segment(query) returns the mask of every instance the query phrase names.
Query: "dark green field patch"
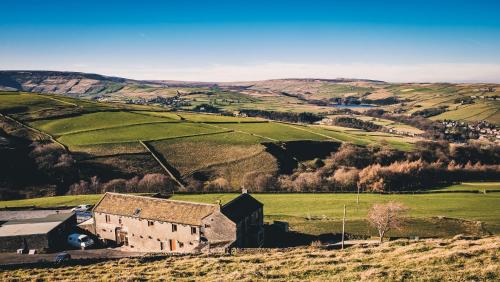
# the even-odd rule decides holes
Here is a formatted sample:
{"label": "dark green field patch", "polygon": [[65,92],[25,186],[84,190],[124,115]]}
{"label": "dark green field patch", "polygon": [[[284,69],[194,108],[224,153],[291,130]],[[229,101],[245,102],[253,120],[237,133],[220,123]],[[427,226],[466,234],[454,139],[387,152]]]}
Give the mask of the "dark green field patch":
{"label": "dark green field patch", "polygon": [[175,120],[164,118],[144,115],[127,112],[97,112],[73,117],[50,120],[42,120],[31,123],[31,125],[41,130],[49,133],[53,135],[61,135],[81,132],[93,130],[110,128],[123,126],[162,122],[175,122]]}
{"label": "dark green field patch", "polygon": [[188,136],[200,134],[206,134],[220,132],[224,130],[218,130],[214,128],[199,124],[189,123],[158,123],[154,124],[132,125],[127,126],[107,129],[89,131],[85,132],[64,135],[57,139],[68,146],[81,145],[86,145],[108,143],[112,143],[129,142],[141,140],[155,140]]}

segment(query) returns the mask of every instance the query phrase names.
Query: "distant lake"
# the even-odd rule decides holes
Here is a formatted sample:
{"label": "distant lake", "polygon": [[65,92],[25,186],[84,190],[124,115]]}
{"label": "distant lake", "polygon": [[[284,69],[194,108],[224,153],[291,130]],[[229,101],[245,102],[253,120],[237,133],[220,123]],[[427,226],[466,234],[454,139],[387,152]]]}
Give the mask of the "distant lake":
{"label": "distant lake", "polygon": [[340,108],[367,108],[376,107],[376,106],[368,104],[350,104],[346,105],[340,104],[336,104],[338,105],[333,105],[333,107]]}

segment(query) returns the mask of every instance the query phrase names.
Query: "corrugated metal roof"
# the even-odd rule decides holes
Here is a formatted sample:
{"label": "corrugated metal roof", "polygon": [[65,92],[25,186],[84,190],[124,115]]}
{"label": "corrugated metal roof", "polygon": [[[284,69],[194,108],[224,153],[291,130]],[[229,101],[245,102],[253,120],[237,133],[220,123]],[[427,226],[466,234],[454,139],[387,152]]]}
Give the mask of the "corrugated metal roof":
{"label": "corrugated metal roof", "polygon": [[124,194],[113,193],[107,192],[93,210],[95,212],[134,217],[145,219],[154,220],[192,225],[202,225],[202,219],[220,208],[218,205],[196,203],[156,198]]}
{"label": "corrugated metal roof", "polygon": [[40,218],[21,219],[8,221],[0,226],[0,237],[13,236],[25,235],[40,234],[45,234],[49,232],[56,227],[70,218],[76,216],[72,213],[61,213],[59,214],[53,214],[46,217]]}
{"label": "corrugated metal roof", "polygon": [[15,219],[7,221],[4,225],[21,224],[35,223],[56,222],[61,222],[65,221],[71,217],[75,214],[71,212],[68,213],[56,213],[47,215],[46,217],[32,218]]}
{"label": "corrugated metal roof", "polygon": [[41,234],[45,234],[49,232],[60,224],[62,222],[42,222],[40,223],[36,223],[14,224],[5,224],[0,227],[0,237],[15,236],[26,235]]}

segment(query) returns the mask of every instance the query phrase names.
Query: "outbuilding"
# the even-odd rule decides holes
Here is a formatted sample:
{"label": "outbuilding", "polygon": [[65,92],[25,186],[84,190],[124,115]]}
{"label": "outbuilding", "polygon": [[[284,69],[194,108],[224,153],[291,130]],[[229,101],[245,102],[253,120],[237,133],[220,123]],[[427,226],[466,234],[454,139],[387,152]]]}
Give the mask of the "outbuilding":
{"label": "outbuilding", "polygon": [[66,247],[66,239],[69,234],[76,225],[76,215],[73,213],[60,213],[58,214],[52,214],[42,218],[21,219],[8,221],[0,226],[0,252],[14,252],[19,249],[43,251],[55,251]]}

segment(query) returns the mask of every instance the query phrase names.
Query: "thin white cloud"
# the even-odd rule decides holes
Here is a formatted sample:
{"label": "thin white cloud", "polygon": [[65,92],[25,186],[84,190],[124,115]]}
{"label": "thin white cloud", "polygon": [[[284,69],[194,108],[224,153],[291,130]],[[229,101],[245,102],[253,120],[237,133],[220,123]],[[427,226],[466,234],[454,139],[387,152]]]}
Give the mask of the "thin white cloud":
{"label": "thin white cloud", "polygon": [[140,79],[158,79],[200,81],[246,81],[285,78],[339,78],[337,77],[374,79],[395,82],[500,82],[500,64],[427,64],[405,65],[375,64],[307,64],[273,63],[263,63],[265,64],[241,65],[218,65],[183,68],[124,68],[106,71],[106,73]]}
{"label": "thin white cloud", "polygon": [[[238,65],[211,65],[195,67],[148,67],[147,65],[139,66],[125,64],[121,66],[106,67],[87,64],[76,64],[65,66],[55,65],[44,69],[90,72],[136,79],[176,80],[195,81],[248,81],[283,78],[361,78],[381,80],[392,82],[489,82],[500,83],[500,64],[449,63],[433,64],[413,64],[409,65],[399,64],[374,64],[364,63],[342,64],[306,64],[278,63],[269,63]],[[10,69],[40,69],[33,66],[17,67]],[[9,69],[4,66],[3,69]]]}

